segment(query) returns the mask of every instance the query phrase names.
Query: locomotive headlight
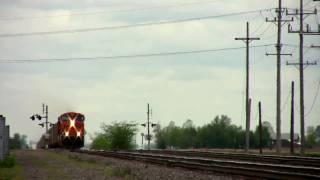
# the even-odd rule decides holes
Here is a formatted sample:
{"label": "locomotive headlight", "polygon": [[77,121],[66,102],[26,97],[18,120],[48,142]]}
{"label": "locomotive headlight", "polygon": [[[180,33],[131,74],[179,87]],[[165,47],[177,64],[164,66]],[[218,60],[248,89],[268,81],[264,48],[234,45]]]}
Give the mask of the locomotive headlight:
{"label": "locomotive headlight", "polygon": [[75,120],[70,120],[70,127],[75,127]]}
{"label": "locomotive headlight", "polygon": [[69,136],[69,132],[67,132],[69,131],[65,132],[65,136],[68,137]]}
{"label": "locomotive headlight", "polygon": [[77,137],[80,137],[81,133],[79,130],[77,133]]}

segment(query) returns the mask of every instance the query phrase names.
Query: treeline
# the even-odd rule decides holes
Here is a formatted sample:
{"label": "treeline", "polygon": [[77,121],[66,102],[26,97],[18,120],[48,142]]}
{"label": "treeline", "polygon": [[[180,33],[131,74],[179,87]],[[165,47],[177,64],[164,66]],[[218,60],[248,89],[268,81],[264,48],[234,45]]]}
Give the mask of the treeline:
{"label": "treeline", "polygon": [[133,140],[133,138],[137,131],[136,124],[132,123],[120,122],[115,122],[109,125],[103,123],[101,126],[102,133],[97,133],[92,139],[91,147],[90,148],[94,149],[115,150],[128,150],[133,149],[135,148],[135,144]]}
{"label": "treeline", "polygon": [[18,133],[15,133],[13,137],[9,139],[9,143],[10,149],[27,149],[29,148],[27,142],[27,137],[26,135],[22,135]]}
{"label": "treeline", "polygon": [[318,127],[309,126],[307,129],[306,143],[306,147],[311,148],[316,147],[320,147],[320,125],[316,126]]}
{"label": "treeline", "polygon": [[[224,148],[244,148],[245,144],[245,130],[241,126],[237,126],[231,123],[231,119],[225,115],[214,117],[210,123],[200,127],[195,127],[193,123],[190,119],[185,122],[182,127],[176,126],[172,120],[167,127],[161,128],[159,125],[155,130],[155,140],[156,148],[162,149],[173,148]],[[254,132],[250,130],[250,146],[253,148],[259,148],[259,127],[257,126]],[[269,147],[271,144],[271,139],[267,127],[263,127],[262,132],[262,147]]]}

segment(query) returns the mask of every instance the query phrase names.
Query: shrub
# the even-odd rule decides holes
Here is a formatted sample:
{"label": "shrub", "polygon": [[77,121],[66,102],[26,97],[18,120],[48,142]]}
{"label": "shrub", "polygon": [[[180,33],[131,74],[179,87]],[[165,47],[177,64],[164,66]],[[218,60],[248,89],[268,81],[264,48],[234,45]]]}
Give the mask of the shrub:
{"label": "shrub", "polygon": [[15,164],[15,158],[12,156],[8,156],[2,161],[0,161],[0,167],[3,168],[10,168],[14,166]]}

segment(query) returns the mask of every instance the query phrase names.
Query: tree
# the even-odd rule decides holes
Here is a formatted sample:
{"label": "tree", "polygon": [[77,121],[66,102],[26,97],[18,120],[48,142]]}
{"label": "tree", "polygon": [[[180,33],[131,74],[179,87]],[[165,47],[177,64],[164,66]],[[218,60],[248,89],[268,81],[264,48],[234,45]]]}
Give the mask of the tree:
{"label": "tree", "polygon": [[190,148],[195,146],[197,132],[195,126],[194,128],[193,121],[190,119],[188,119],[183,125],[181,129],[179,130],[181,131],[180,134],[181,137],[179,147],[182,148]]}
{"label": "tree", "polygon": [[13,138],[10,139],[10,149],[24,149],[28,148],[27,143],[27,136],[25,135],[20,135],[19,133],[15,133]]}
{"label": "tree", "polygon": [[307,129],[306,144],[307,147],[311,148],[315,146],[317,144],[316,139],[316,131],[315,127],[309,126]]}
{"label": "tree", "polygon": [[155,143],[157,148],[160,149],[165,149],[167,146],[165,138],[165,134],[162,130],[160,125],[157,125],[154,130],[155,138]]}
{"label": "tree", "polygon": [[102,124],[103,135],[105,136],[107,140],[109,140],[110,145],[110,149],[117,150],[127,150],[132,149],[136,146],[135,145],[133,142],[133,138],[137,131],[136,125],[131,123],[131,124],[123,122],[119,123],[117,122],[115,122],[109,125],[105,124]]}
{"label": "tree", "polygon": [[[270,142],[271,138],[268,127],[262,126],[262,147],[266,147],[270,146]],[[257,148],[260,146],[260,130],[259,126],[256,126],[255,132],[251,135],[253,135],[252,137],[253,141],[252,144],[250,143],[251,146]]]}
{"label": "tree", "polygon": [[106,150],[110,149],[110,143],[105,134],[101,133],[97,133],[95,137],[94,137],[92,142],[91,144],[91,148],[94,149],[101,149]]}
{"label": "tree", "polygon": [[320,125],[318,125],[315,131],[316,139],[318,145],[320,145]]}

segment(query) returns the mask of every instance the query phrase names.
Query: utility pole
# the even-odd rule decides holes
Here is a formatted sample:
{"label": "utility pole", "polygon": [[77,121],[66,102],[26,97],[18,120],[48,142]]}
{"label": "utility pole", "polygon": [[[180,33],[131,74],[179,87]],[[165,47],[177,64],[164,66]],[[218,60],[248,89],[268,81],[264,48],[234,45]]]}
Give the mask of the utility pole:
{"label": "utility pole", "polygon": [[[314,12],[304,12],[303,7],[303,0],[300,0],[300,10],[296,9],[295,13],[288,13],[287,11],[287,15],[295,15],[299,16],[300,25],[300,29],[297,31],[292,30],[292,28],[290,24],[288,26],[288,32],[291,33],[298,33],[299,35],[300,44],[299,53],[299,63],[287,63],[287,65],[299,65],[300,81],[300,121],[301,125],[300,126],[301,144],[300,153],[303,155],[305,152],[305,133],[304,104],[304,65],[308,66],[309,65],[316,65],[316,62],[312,63],[306,62],[308,63],[304,63],[304,57],[303,53],[304,45],[304,34],[308,35],[316,35],[316,33],[309,30],[308,25],[307,26],[307,31],[304,31],[304,21],[305,15],[316,14],[317,10],[315,8]],[[320,33],[320,29],[319,27],[319,31]]]}
{"label": "utility pole", "polygon": [[282,0],[278,0],[278,7],[276,10],[277,16],[278,17],[271,20],[270,21],[267,17],[265,22],[271,22],[276,23],[277,27],[277,41],[276,48],[277,52],[274,54],[266,53],[267,56],[272,55],[276,55],[277,59],[277,70],[276,93],[277,91],[276,100],[276,138],[277,136],[276,145],[276,149],[277,153],[281,153],[281,56],[284,55],[288,55],[292,56],[292,54],[282,54],[281,51],[282,45],[281,40],[281,36],[282,22],[294,21],[293,20],[293,18],[289,20],[286,20],[282,19],[282,14],[283,10],[282,5]]}
{"label": "utility pole", "polygon": [[145,127],[147,126],[147,133],[146,138],[148,142],[148,150],[150,150],[150,143],[151,139],[150,128],[150,124],[152,128],[153,127],[157,125],[157,124],[150,122],[150,116],[152,113],[152,111],[150,107],[149,103],[147,103],[147,122],[142,124],[141,125]]}
{"label": "utility pole", "polygon": [[259,107],[259,141],[260,143],[259,144],[260,154],[262,154],[262,125],[261,110],[261,103],[260,100],[258,105]]}
{"label": "utility pole", "polygon": [[142,137],[141,142],[141,149],[143,150],[144,149],[143,145],[144,133],[141,133],[141,139]]}
{"label": "utility pole", "polygon": [[148,150],[150,150],[150,142],[151,138],[150,133],[150,111],[149,102],[147,105],[147,134],[148,140],[147,138],[148,142]]}
{"label": "utility pole", "polygon": [[46,105],[45,108],[45,119],[46,121],[45,120],[46,128],[46,133],[48,133],[48,105]]}
{"label": "utility pole", "polygon": [[291,124],[290,133],[291,143],[290,150],[291,154],[294,154],[294,81],[292,81],[291,86]]}
{"label": "utility pole", "polygon": [[253,41],[254,40],[260,40],[260,38],[250,38],[249,35],[249,22],[247,22],[246,25],[246,37],[244,38],[235,38],[235,40],[241,40],[245,42],[246,44],[246,112],[246,139],[245,152],[248,152],[249,148],[249,139],[250,123],[249,112],[250,114],[249,105],[249,43]]}

